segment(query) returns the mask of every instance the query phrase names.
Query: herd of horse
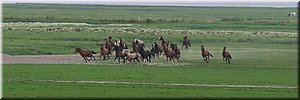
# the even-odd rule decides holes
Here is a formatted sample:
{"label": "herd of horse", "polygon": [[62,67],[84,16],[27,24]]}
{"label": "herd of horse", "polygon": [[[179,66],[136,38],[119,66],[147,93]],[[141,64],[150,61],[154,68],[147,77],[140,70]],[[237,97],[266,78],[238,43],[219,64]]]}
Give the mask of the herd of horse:
{"label": "herd of horse", "polygon": [[[120,38],[118,40],[112,41],[112,37],[108,37],[107,39],[104,39],[104,42],[100,44],[100,56],[99,60],[103,59],[104,60],[110,59],[110,55],[116,55],[113,57],[115,57],[113,61],[116,62],[117,59],[119,64],[120,63],[122,59],[124,64],[127,60],[127,64],[133,61],[142,62],[140,61],[141,59],[144,63],[148,62],[152,62],[151,61],[152,58],[159,57],[163,54],[164,54],[168,61],[174,62],[174,61],[178,62],[180,58],[181,53],[179,47],[163,37],[164,36],[159,36],[159,41],[161,41],[161,45],[156,44],[158,43],[152,43],[150,51],[147,47],[143,40],[138,39],[134,39],[132,42],[132,50],[129,49],[127,43]],[[91,50],[78,48],[75,48],[75,53],[79,52],[85,62],[93,60],[93,59],[96,60],[93,54],[97,54],[97,53]],[[210,59],[209,57],[213,57],[213,56],[207,49],[206,50],[202,44],[201,47],[201,55],[206,63],[209,63]],[[224,47],[222,53],[223,61],[226,61],[226,63],[230,64],[232,58],[230,54],[226,49],[226,47]],[[191,46],[191,43],[187,36],[184,36],[182,42],[181,50],[183,50],[183,46],[187,51]],[[89,57],[90,59],[87,58]]]}

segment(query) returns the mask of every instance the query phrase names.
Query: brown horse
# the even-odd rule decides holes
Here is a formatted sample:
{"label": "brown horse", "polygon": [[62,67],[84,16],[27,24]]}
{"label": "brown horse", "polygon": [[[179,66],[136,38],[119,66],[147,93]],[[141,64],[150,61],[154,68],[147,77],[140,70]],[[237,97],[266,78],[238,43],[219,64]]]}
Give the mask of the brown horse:
{"label": "brown horse", "polygon": [[132,60],[138,60],[136,61],[140,62],[139,58],[141,57],[137,54],[139,53],[129,53],[131,52],[127,49],[124,49],[123,51],[123,55],[124,53],[127,59],[129,64]]}
{"label": "brown horse", "polygon": [[[116,45],[112,45],[114,46],[113,50],[115,50],[115,56],[114,63],[117,58],[119,63],[120,63],[120,59],[122,58],[123,59],[123,63],[125,63],[125,56],[126,56],[123,52],[124,49],[122,48],[119,47],[121,46],[114,44]],[[115,41],[115,43],[116,43],[116,42]]]}
{"label": "brown horse", "polygon": [[[79,48],[75,48],[75,55],[78,51],[79,52],[81,56],[82,56],[86,63],[87,61],[88,60],[89,61],[92,60],[93,57],[95,61],[95,57],[92,55],[97,53],[91,50],[88,50],[84,49],[86,50]],[[88,59],[87,58],[87,57],[91,57],[91,59],[90,60]]]}
{"label": "brown horse", "polygon": [[157,43],[153,43],[155,44],[152,44],[151,52],[155,52],[156,55],[159,59],[159,57],[161,54],[162,52],[163,54],[163,47],[159,46]]}
{"label": "brown horse", "polygon": [[225,58],[226,64],[228,62],[229,65],[231,63],[230,59],[232,59],[231,55],[230,54],[226,49],[226,47],[224,47],[222,52],[223,62]]}
{"label": "brown horse", "polygon": [[[166,56],[168,62],[168,58],[170,61],[174,61],[174,57],[175,59],[177,55],[175,51],[173,50],[169,50],[166,43],[165,45],[164,43],[163,47],[165,56]],[[178,63],[178,58],[177,61]]]}
{"label": "brown horse", "polygon": [[109,49],[107,48],[102,44],[99,45],[101,45],[100,52],[100,60],[102,55],[105,61],[106,59],[106,55],[109,60]]}
{"label": "brown horse", "polygon": [[177,45],[178,44],[175,44],[171,43],[170,48],[171,46],[171,50],[175,51],[176,55],[177,62],[179,60],[180,56],[181,52],[180,54],[180,50]]}
{"label": "brown horse", "polygon": [[111,54],[113,43],[112,45],[111,37],[109,37],[108,41],[106,38],[105,41],[105,48],[107,48],[109,53],[110,54]]}
{"label": "brown horse", "polygon": [[187,37],[186,35],[184,38],[183,36],[182,45],[182,49],[181,47],[182,51],[184,46],[186,51],[190,46],[191,48],[191,44],[190,41]]}
{"label": "brown horse", "polygon": [[212,56],[210,52],[209,54],[209,51],[205,49],[203,45],[201,45],[201,51],[202,53],[201,54],[203,58],[206,63],[209,63],[210,59],[209,60],[209,56],[213,57],[213,54]]}
{"label": "brown horse", "polygon": [[125,41],[123,41],[120,37],[116,44],[122,49],[128,49],[128,47]]}
{"label": "brown horse", "polygon": [[160,45],[164,46],[165,43],[168,48],[169,44],[169,41],[163,38],[163,36],[159,36],[159,40],[162,41],[162,44]]}

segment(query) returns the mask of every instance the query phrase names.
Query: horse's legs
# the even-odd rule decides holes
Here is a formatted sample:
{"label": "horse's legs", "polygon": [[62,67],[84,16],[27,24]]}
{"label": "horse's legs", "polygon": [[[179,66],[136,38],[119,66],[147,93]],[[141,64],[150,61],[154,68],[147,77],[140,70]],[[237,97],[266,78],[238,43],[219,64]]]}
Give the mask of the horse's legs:
{"label": "horse's legs", "polygon": [[125,62],[125,57],[122,57],[123,61],[123,65]]}
{"label": "horse's legs", "polygon": [[117,55],[116,55],[115,59],[114,57],[114,63],[115,61],[118,57]]}
{"label": "horse's legs", "polygon": [[81,57],[83,58],[85,62],[87,62],[84,56]]}
{"label": "horse's legs", "polygon": [[92,54],[92,56],[94,59],[95,60],[96,60],[94,56]]}

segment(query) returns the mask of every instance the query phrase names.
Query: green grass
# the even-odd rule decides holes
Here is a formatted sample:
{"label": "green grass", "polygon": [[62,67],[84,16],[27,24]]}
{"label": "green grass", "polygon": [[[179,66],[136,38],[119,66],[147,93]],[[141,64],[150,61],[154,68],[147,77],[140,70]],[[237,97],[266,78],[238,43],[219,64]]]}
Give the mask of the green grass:
{"label": "green grass", "polygon": [[[87,5],[32,4],[3,4],[3,26],[3,53],[13,55],[43,55],[66,54],[73,54],[75,47],[87,48],[95,51],[99,51],[99,43],[109,36],[113,36],[113,40],[120,38],[126,41],[131,49],[131,43],[133,39],[138,38],[142,40],[147,44],[148,48],[155,42],[160,43],[157,38],[162,35],[172,42],[181,45],[182,36],[188,36],[192,43],[192,48],[190,52],[186,52],[182,51],[181,59],[178,64],[173,65],[164,58],[156,58],[151,65],[126,65],[110,64],[110,62],[104,62],[100,64],[93,65],[51,64],[3,64],[3,96],[7,98],[38,98],[87,97],[122,97],[120,98],[140,97],[144,98],[151,97],[185,97],[208,98],[236,98],[240,97],[245,98],[296,98],[298,89],[247,88],[202,87],[184,86],[135,85],[115,84],[91,84],[38,82],[34,80],[68,80],[72,81],[83,80],[116,81],[141,82],[172,83],[220,84],[272,85],[297,86],[297,37],[296,33],[297,27],[297,18],[287,17],[287,13],[297,8],[254,8],[214,7],[210,8],[202,7],[161,7],[127,6]],[[54,23],[59,22],[88,23],[92,25],[88,26],[66,25],[42,26],[47,24],[32,26],[28,24],[23,24],[11,25],[10,22],[43,22]],[[200,45],[204,45],[214,56],[209,64],[204,63],[200,55]],[[225,64],[221,58],[221,51],[225,45],[233,56],[232,64]],[[109,26],[109,24],[132,24],[132,26]],[[106,29],[112,29],[112,31],[96,31],[95,28]],[[224,31],[239,31],[236,33],[227,35]],[[154,20],[150,23],[146,23],[145,19],[150,17]],[[10,79],[25,79],[18,81],[7,81]],[[163,31],[170,28],[172,34]],[[206,22],[209,18],[213,20],[213,23]],[[136,20],[141,15],[142,21]],[[200,33],[194,33],[189,31],[200,31]],[[292,35],[288,35],[284,32],[292,33]],[[282,32],[284,33],[272,34],[277,32]],[[66,31],[64,29],[75,29]],[[276,20],[271,20],[273,16]],[[132,33],[130,30],[137,31]],[[125,28],[130,31],[124,31]]]}
{"label": "green grass", "polygon": [[[124,33],[92,32],[50,32],[28,31],[3,31],[3,51],[5,54],[18,55],[23,55],[54,54],[70,54],[74,53],[74,48],[78,47],[91,49],[95,51],[99,51],[99,45],[103,40],[109,36],[113,36],[113,39],[122,38],[129,45],[131,50],[131,42],[136,38],[143,40],[147,45],[150,49],[151,44],[155,42],[160,43],[157,38],[162,34],[132,34]],[[209,43],[213,43],[213,45],[218,45],[220,49],[224,46],[242,47],[246,47],[249,45],[254,46],[257,48],[264,48],[264,46],[271,47],[275,46],[278,47],[282,46],[285,47],[285,45],[290,46],[295,46],[297,42],[297,37],[293,36],[282,36],[276,37],[254,36],[250,36],[242,34],[230,35],[224,35],[202,34],[194,34],[196,35],[190,34],[164,34],[164,36],[173,43],[178,43],[181,47],[181,40],[183,36],[188,36],[191,41],[193,46],[198,47]]]}
{"label": "green grass", "polygon": [[[267,31],[281,31],[296,32],[297,28],[297,21],[296,17],[287,17],[287,14],[291,11],[295,11],[297,8],[268,8],[228,7],[158,7],[136,6],[118,6],[96,5],[70,5],[48,4],[3,4],[3,22],[73,22],[79,22],[96,24],[119,23],[130,23],[141,24],[140,27],[147,28],[177,29],[198,29],[221,30],[248,30],[254,31],[258,30]],[[146,23],[146,19],[151,18],[153,23]],[[213,23],[208,23],[207,20],[209,19],[213,20]],[[141,17],[141,21],[138,20],[138,17]]]}
{"label": "green grass", "polygon": [[[88,80],[111,81],[145,82],[164,83],[180,83],[213,84],[234,84],[257,85],[282,85],[295,86],[297,82],[296,73],[296,66],[280,65],[273,63],[268,66],[262,64],[253,66],[251,62],[240,60],[234,60],[235,62],[230,65],[224,65],[224,63],[218,62],[214,62],[210,64],[205,64],[201,61],[192,60],[193,65],[188,67],[155,66],[141,65],[143,66],[125,65],[52,65],[12,64],[5,64],[3,67],[4,71],[3,75],[5,79],[25,79],[25,81],[14,81],[12,82],[4,81],[4,97],[296,97],[296,89],[273,89],[251,88],[239,88],[241,89],[234,88],[202,87],[192,87],[186,86],[182,87],[175,86],[137,85],[107,84],[92,84],[58,83],[36,82],[33,80],[66,80],[73,81]],[[85,94],[84,91],[94,92],[91,94]],[[163,92],[163,94],[157,94],[157,92]],[[52,91],[50,92],[44,93],[47,91]]]}
{"label": "green grass", "polygon": [[[222,61],[220,51],[223,49],[219,47],[225,44],[219,43],[204,43],[214,56],[209,64],[204,63],[200,56],[199,47],[194,47],[191,52],[182,52],[182,57],[179,63],[174,65],[166,62],[165,58],[157,58],[152,61],[153,65],[142,65],[136,66],[135,64],[127,65],[111,65],[107,62],[97,65],[41,64],[3,64],[3,75],[4,79],[21,79],[21,81],[4,81],[4,97],[30,97],[37,98],[59,97],[116,97],[127,98],[138,97],[142,98],[155,97],[183,97],[210,98],[214,97],[221,98],[235,98],[239,97],[246,98],[293,98],[297,97],[297,89],[279,89],[257,88],[235,88],[213,87],[174,86],[140,85],[108,84],[95,84],[57,83],[37,82],[33,80],[55,80],[78,81],[84,80],[105,81],[118,81],[150,83],[172,83],[211,84],[268,85],[275,85],[296,86],[297,82],[297,54],[296,45],[292,44],[288,45],[277,44],[235,43],[229,45],[229,50],[233,56],[232,64],[226,64]],[[164,64],[164,67],[158,64]]]}

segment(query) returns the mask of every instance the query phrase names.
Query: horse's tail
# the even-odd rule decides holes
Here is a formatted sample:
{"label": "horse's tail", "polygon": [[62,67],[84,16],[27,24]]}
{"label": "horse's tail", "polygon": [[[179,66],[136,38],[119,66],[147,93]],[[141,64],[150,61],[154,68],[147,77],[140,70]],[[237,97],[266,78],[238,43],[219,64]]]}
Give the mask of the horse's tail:
{"label": "horse's tail", "polygon": [[209,56],[213,57],[214,56],[210,53],[209,52]]}
{"label": "horse's tail", "polygon": [[229,58],[232,59],[232,57],[229,53]]}
{"label": "horse's tail", "polygon": [[96,52],[92,51],[91,50],[92,54],[96,54]]}

